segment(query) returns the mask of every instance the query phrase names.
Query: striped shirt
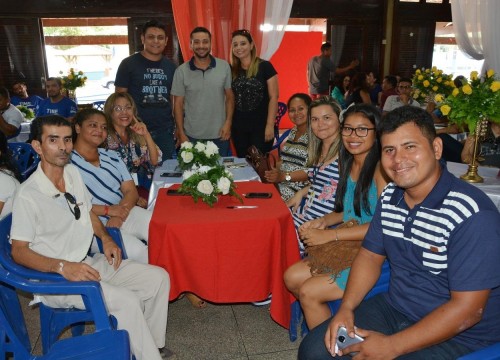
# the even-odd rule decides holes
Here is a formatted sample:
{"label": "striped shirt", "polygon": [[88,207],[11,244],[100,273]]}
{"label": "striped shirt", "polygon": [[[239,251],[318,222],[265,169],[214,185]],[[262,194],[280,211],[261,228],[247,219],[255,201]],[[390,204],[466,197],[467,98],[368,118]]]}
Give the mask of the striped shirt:
{"label": "striped shirt", "polygon": [[118,153],[114,151],[98,148],[99,153],[100,165],[101,166],[97,167],[87,161],[75,150],[72,151],[71,161],[79,170],[86,185],[92,197],[92,204],[97,205],[114,205],[119,203],[123,197],[121,190],[122,181],[132,181],[132,178],[125,164]]}
{"label": "striped shirt", "polygon": [[[339,178],[338,159],[333,162],[325,166],[313,167],[308,170],[309,181],[311,185],[304,205],[299,212],[293,214],[294,223],[297,228],[305,222],[311,220],[318,218],[326,214],[331,213],[334,209],[335,197]],[[301,247],[303,246],[301,242],[299,242]]]}
{"label": "striped shirt", "polygon": [[387,257],[391,265],[391,280],[387,300],[391,305],[414,321],[418,321],[436,308],[450,300],[450,291],[473,291],[491,289],[490,298],[480,323],[456,336],[455,340],[473,349],[500,341],[500,287],[500,216],[494,204],[481,190],[456,178],[444,167],[439,180],[423,202],[410,209],[404,201],[404,190],[391,183],[384,190],[362,246],[373,252]]}

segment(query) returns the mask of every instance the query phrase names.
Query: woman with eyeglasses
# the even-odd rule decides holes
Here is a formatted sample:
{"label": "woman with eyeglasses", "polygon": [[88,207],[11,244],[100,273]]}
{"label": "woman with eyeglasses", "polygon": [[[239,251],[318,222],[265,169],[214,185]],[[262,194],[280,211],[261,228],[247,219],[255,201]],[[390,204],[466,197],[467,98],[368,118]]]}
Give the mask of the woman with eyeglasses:
{"label": "woman with eyeglasses", "polygon": [[3,132],[0,131],[0,218],[1,218],[10,213],[12,209],[12,203],[14,194],[22,179],[20,173],[8,147],[7,139]]}
{"label": "woman with eyeglasses", "polygon": [[[284,277],[286,286],[300,301],[309,330],[331,317],[327,302],[339,299],[343,296],[352,260],[357,252],[366,233],[377,203],[377,199],[387,182],[379,164],[380,156],[380,146],[376,132],[376,126],[380,119],[380,112],[373,105],[359,104],[350,107],[342,115],[343,121],[341,129],[342,141],[339,154],[340,171],[341,175],[336,192],[334,211],[321,217],[305,223],[299,228],[299,236],[308,248],[332,242],[352,242],[345,259],[340,259],[329,254],[320,255],[315,258],[306,258],[291,266],[285,273]],[[353,219],[357,221],[359,225],[347,228],[331,229],[328,228]]]}
{"label": "woman with eyeglasses", "polygon": [[144,263],[148,263],[148,250],[147,246],[149,223],[151,219],[151,212],[136,205],[139,197],[134,181],[120,155],[115,151],[105,149],[101,147],[108,135],[106,115],[101,111],[92,108],[78,111],[74,118],[74,133],[76,137],[71,157],[71,161],[78,169],[92,197],[92,210],[107,227],[115,227],[120,228],[128,258]]}
{"label": "woman with eyeglasses", "polygon": [[[132,97],[127,93],[113,93],[108,98],[104,106],[104,112],[107,117],[108,134],[106,144],[108,149],[117,151],[125,163],[129,171],[135,179],[136,183],[142,185],[145,189],[145,194],[149,189],[153,173],[156,166],[162,159],[162,152],[152,138],[144,122],[140,121],[135,103]],[[140,196],[138,206],[147,207],[147,200]]]}
{"label": "woman with eyeglasses", "polygon": [[232,71],[232,88],[235,98],[235,106],[231,131],[231,137],[238,157],[246,157],[247,149],[254,144],[259,150],[265,153],[271,150],[274,140],[274,125],[278,107],[278,94],[279,96],[277,73],[271,63],[257,57],[255,44],[251,35],[247,30],[237,30],[232,33],[232,55],[231,59]]}

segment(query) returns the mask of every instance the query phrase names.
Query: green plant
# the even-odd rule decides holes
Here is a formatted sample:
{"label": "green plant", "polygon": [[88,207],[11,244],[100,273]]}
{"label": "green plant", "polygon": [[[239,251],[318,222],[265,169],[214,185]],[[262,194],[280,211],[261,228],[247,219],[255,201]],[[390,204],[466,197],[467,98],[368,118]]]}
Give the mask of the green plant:
{"label": "green plant", "polygon": [[474,133],[477,121],[481,119],[487,119],[494,122],[500,122],[500,82],[496,78],[495,70],[491,69],[481,78],[476,71],[472,71],[469,79],[462,80],[462,87],[454,88],[451,94],[444,99],[436,95],[436,101],[441,103],[440,109],[443,114],[448,117],[451,122],[461,126],[468,125],[470,133]]}
{"label": "green plant", "polygon": [[444,74],[442,70],[437,69],[435,66],[430,69],[418,69],[416,70],[412,80],[412,84],[415,89],[413,95],[414,99],[424,99],[430,95],[441,94],[445,96],[449,95],[453,90],[454,86],[452,75]]}
{"label": "green plant", "polygon": [[232,175],[223,165],[218,165],[214,167],[205,166],[195,167],[191,170],[186,170],[183,174],[183,181],[178,191],[181,193],[191,195],[196,203],[200,199],[212,207],[214,203],[218,201],[218,195],[229,195],[238,198],[241,202],[242,200],[240,196],[236,191],[236,186],[233,180]]}
{"label": "green plant", "polygon": [[190,142],[187,141],[183,143],[182,142],[180,150],[177,157],[180,170],[188,170],[195,166],[199,167],[204,166],[214,167],[219,164],[220,154],[219,156],[218,147],[211,141],[205,142],[197,142],[195,146]]}
{"label": "green plant", "polygon": [[33,110],[25,106],[21,105],[17,105],[16,107],[22,112],[25,119],[29,120],[34,118],[35,116]]}
{"label": "green plant", "polygon": [[[75,72],[74,68],[70,68],[68,75],[62,76],[61,77],[62,84],[65,89],[70,90],[75,90],[76,88],[84,86],[87,79],[88,78],[84,75],[82,71]],[[62,71],[58,72],[62,75],[63,73]]]}
{"label": "green plant", "polygon": [[181,193],[191,195],[196,203],[200,199],[212,207],[214,203],[218,201],[218,195],[228,195],[236,197],[242,202],[240,195],[235,191],[236,187],[232,175],[220,162],[219,148],[211,141],[205,142],[198,142],[194,145],[190,142],[186,142],[182,143],[178,156],[179,167],[183,170],[183,181],[178,191]]}

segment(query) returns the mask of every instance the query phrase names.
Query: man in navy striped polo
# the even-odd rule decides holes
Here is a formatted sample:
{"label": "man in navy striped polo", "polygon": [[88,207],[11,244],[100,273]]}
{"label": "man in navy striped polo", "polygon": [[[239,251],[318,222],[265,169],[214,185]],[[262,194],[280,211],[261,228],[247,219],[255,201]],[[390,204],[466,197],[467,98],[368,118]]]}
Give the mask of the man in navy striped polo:
{"label": "man in navy striped polo", "polygon": [[[338,328],[344,325],[352,338],[356,334],[364,337],[364,341],[346,348],[342,354],[358,352],[358,358],[381,359],[453,359],[500,341],[500,232],[500,215],[492,201],[479,189],[458,179],[449,173],[441,159],[442,141],[436,135],[432,119],[424,110],[406,105],[391,112],[379,126],[382,148],[381,163],[388,176],[393,180],[384,190],[359,254],[353,264],[341,307],[334,318],[316,327],[304,340],[299,350],[299,359],[328,359],[334,354]],[[388,292],[362,301],[377,280],[382,264],[387,257],[391,267],[391,280]]]}

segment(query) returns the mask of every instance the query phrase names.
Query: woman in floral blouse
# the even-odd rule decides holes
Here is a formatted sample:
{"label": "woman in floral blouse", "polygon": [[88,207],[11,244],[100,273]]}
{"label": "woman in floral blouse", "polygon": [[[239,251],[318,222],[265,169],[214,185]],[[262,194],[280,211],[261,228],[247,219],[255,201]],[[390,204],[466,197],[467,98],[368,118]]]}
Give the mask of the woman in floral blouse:
{"label": "woman in floral blouse", "polygon": [[[162,159],[162,155],[161,151],[152,138],[146,126],[137,116],[137,108],[131,96],[127,93],[113,93],[107,99],[104,107],[104,111],[107,117],[108,127],[107,148],[119,152],[129,171],[135,179],[135,182],[148,189],[150,185],[155,166],[159,164]],[[140,200],[141,206],[147,206],[147,202],[144,199]]]}

